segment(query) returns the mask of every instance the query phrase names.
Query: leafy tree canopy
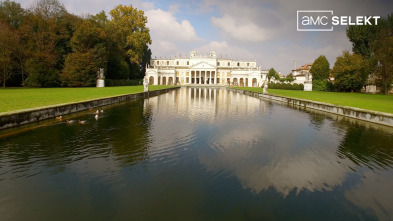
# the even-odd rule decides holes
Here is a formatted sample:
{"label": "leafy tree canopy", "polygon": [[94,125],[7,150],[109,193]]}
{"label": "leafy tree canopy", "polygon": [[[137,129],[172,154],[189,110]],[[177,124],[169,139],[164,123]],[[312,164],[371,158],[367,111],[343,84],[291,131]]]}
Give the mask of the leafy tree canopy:
{"label": "leafy tree canopy", "polygon": [[351,54],[347,51],[344,51],[342,56],[338,57],[333,67],[332,72],[335,78],[334,84],[338,91],[355,92],[359,92],[366,82],[368,74],[367,73],[367,65],[364,58],[360,55],[356,54]]}
{"label": "leafy tree canopy", "polygon": [[312,75],[313,80],[319,80],[328,79],[329,75],[330,67],[330,65],[328,61],[324,55],[321,55],[315,60],[310,70],[310,72]]}

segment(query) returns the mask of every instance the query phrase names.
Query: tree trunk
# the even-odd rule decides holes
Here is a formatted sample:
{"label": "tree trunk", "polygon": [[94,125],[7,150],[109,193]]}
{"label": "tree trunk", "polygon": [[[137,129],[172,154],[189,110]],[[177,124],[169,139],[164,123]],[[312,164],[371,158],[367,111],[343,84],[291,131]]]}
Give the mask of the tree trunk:
{"label": "tree trunk", "polygon": [[383,88],[383,92],[382,90],[383,94],[385,94],[386,95],[388,91],[388,84],[386,81]]}

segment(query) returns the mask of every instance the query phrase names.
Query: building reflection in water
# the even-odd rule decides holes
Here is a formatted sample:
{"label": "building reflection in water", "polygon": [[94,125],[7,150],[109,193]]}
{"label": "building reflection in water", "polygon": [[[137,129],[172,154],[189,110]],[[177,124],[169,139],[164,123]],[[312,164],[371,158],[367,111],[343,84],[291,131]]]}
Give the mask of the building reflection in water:
{"label": "building reflection in water", "polygon": [[[219,118],[230,118],[238,116],[246,116],[261,111],[266,112],[266,103],[260,100],[229,91],[224,88],[195,88],[183,87],[178,90],[170,92],[159,96],[146,99],[144,105],[145,110],[155,109],[154,113],[166,114],[169,118],[171,114],[176,114],[180,117],[186,117],[192,121],[203,121],[211,123],[215,122]],[[161,112],[157,110],[161,108]]]}
{"label": "building reflection in water", "polygon": [[[179,130],[175,139],[164,145],[168,147],[181,140],[181,136],[192,137],[192,143],[197,143],[199,160],[209,173],[216,174],[226,174],[239,180],[243,188],[257,194],[273,188],[285,198],[292,193],[298,194],[302,191],[311,192],[335,192],[352,182],[352,186],[345,191],[344,196],[351,202],[365,209],[372,209],[379,219],[393,218],[392,212],[393,198],[392,192],[387,190],[392,178],[393,150],[389,145],[392,133],[385,129],[381,131],[361,127],[357,129],[357,123],[351,123],[335,120],[323,115],[323,113],[307,112],[269,103],[263,100],[218,88],[182,88],[177,91],[145,100],[145,108],[153,112],[153,119],[160,121],[169,121],[171,125],[176,122],[183,124]],[[153,137],[161,137],[164,129],[155,130],[154,125],[150,131]],[[359,140],[363,139],[368,140],[359,146]],[[389,173],[387,178],[377,172]],[[378,183],[377,179],[382,179],[387,182]],[[353,130],[361,130],[354,135]],[[374,142],[379,139],[379,145]],[[209,125],[204,127],[200,125]]]}

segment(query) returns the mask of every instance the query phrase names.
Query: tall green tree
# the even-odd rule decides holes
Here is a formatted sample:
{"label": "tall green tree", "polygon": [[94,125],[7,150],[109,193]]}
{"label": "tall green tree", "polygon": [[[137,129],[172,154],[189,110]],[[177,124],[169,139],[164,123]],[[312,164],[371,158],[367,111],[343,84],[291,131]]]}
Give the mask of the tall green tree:
{"label": "tall green tree", "polygon": [[377,85],[381,88],[381,92],[385,94],[392,88],[393,80],[393,28],[391,29],[386,29],[381,31],[372,45],[373,52],[374,57],[376,61],[376,66],[374,70],[377,77]]}
{"label": "tall green tree", "polygon": [[347,37],[352,43],[354,53],[359,54],[365,57],[365,61],[369,67],[368,71],[370,84],[376,84],[380,88],[382,93],[386,93],[391,87],[391,78],[389,73],[390,69],[389,61],[391,61],[390,55],[390,36],[392,35],[393,25],[393,14],[389,14],[386,18],[381,18],[378,23],[378,25],[350,26],[347,30]]}
{"label": "tall green tree", "polygon": [[71,87],[84,87],[93,86],[96,80],[97,72],[96,56],[92,50],[88,51],[89,52],[72,53],[67,56],[64,69],[60,75],[60,79],[63,85]]}
{"label": "tall green tree", "polygon": [[311,75],[312,73],[312,78],[313,90],[320,91],[326,91],[327,89],[328,78],[329,78],[330,65],[328,61],[324,55],[320,55],[314,62],[310,70]]}
{"label": "tall green tree", "polygon": [[367,65],[364,58],[358,54],[351,54],[347,51],[344,51],[342,56],[338,57],[333,67],[332,72],[335,78],[335,83],[334,81],[335,87],[340,91],[353,92],[359,92],[365,84],[368,76]]}
{"label": "tall green tree", "polygon": [[310,70],[310,72],[312,75],[313,80],[327,80],[329,76],[330,66],[329,62],[324,55],[321,55],[315,60]]}
{"label": "tall green tree", "polygon": [[60,75],[60,79],[63,85],[66,85],[72,87],[89,86],[93,86],[96,79],[96,72],[101,68],[106,69],[107,58],[108,56],[106,45],[106,33],[100,28],[94,26],[89,20],[85,20],[77,29],[72,37],[71,44],[74,53],[68,54],[65,63],[65,67]]}
{"label": "tall green tree", "polygon": [[6,81],[12,77],[15,66],[14,58],[15,58],[16,51],[14,45],[18,45],[19,37],[8,25],[0,21],[0,83],[1,81],[4,89],[6,86]]}
{"label": "tall green tree", "polygon": [[139,65],[143,59],[143,53],[152,42],[150,37],[149,28],[146,27],[147,19],[143,11],[132,7],[131,5],[127,6],[119,5],[114,9],[109,12],[112,18],[111,22],[112,30],[114,30],[114,36],[116,40],[120,45],[126,52],[131,63]]}
{"label": "tall green tree", "polygon": [[94,15],[90,15],[88,19],[94,24],[95,24],[95,26],[99,27],[105,31],[107,31],[107,26],[109,22],[108,18],[105,12],[106,11],[102,11]]}
{"label": "tall green tree", "polygon": [[22,22],[23,17],[25,14],[25,10],[21,7],[20,3],[19,3],[12,1],[6,0],[0,2],[0,19],[4,21],[9,24],[9,26],[13,29],[18,29],[19,27]]}
{"label": "tall green tree", "polygon": [[352,41],[352,49],[353,53],[361,55],[365,57],[366,58],[370,58],[372,55],[371,47],[371,43],[375,40],[376,36],[376,35],[380,29],[380,26],[374,25],[350,25],[346,31],[347,36],[350,41],[351,43]]}
{"label": "tall green tree", "polygon": [[278,74],[274,68],[271,68],[268,73],[267,78],[268,76],[268,79],[269,83],[272,77],[273,77],[277,80],[281,79],[280,78]]}
{"label": "tall green tree", "polygon": [[25,68],[28,76],[24,84],[31,87],[43,87],[58,86],[60,85],[59,74],[64,66],[65,55],[71,52],[70,40],[73,30],[72,26],[73,26],[77,19],[68,13],[62,4],[55,0],[40,0],[30,9],[28,14],[25,18],[21,28],[22,37],[26,40],[26,47],[27,57],[25,64]]}

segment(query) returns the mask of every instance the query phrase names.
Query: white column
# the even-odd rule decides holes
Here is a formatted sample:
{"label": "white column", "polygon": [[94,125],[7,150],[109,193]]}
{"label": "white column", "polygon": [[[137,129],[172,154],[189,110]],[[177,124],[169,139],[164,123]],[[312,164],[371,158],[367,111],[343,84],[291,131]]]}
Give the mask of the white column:
{"label": "white column", "polygon": [[196,88],[194,88],[194,102],[193,103],[195,109],[196,99]]}
{"label": "white column", "polygon": [[200,106],[201,102],[201,96],[202,88],[198,88],[199,93],[198,96],[199,97],[198,100],[198,105],[200,108],[201,104]]}
{"label": "white column", "polygon": [[216,106],[216,95],[217,91],[216,90],[218,89],[214,89],[214,95],[213,93],[214,98],[213,101],[214,99],[213,105]]}

